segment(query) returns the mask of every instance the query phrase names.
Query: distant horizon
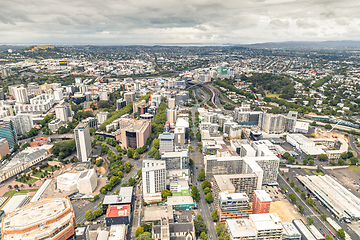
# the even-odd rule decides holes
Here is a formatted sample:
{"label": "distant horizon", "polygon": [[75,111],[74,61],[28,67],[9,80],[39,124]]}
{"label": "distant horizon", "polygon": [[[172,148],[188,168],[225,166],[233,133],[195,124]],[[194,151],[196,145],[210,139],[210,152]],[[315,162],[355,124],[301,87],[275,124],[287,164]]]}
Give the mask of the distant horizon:
{"label": "distant horizon", "polygon": [[225,46],[244,46],[255,45],[278,44],[286,44],[293,43],[291,44],[314,43],[319,44],[324,43],[359,43],[359,49],[360,47],[360,40],[342,40],[308,41],[304,41],[299,40],[295,41],[280,41],[262,42],[246,43],[242,44],[232,43],[191,43],[193,42],[185,43],[135,43],[131,44],[119,43],[115,44],[115,43],[61,43],[0,43],[0,46],[210,46],[208,47],[214,46],[218,47]]}

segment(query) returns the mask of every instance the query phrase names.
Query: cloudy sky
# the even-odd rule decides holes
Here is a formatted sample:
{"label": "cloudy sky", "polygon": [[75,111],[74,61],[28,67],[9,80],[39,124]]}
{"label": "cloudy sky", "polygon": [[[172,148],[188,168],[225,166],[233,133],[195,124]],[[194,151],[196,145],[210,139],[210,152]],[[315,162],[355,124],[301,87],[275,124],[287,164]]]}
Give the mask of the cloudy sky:
{"label": "cloudy sky", "polygon": [[0,44],[139,44],[186,43],[227,44],[291,41],[353,40],[360,40],[360,0],[354,0],[100,0],[8,0],[0,0]]}

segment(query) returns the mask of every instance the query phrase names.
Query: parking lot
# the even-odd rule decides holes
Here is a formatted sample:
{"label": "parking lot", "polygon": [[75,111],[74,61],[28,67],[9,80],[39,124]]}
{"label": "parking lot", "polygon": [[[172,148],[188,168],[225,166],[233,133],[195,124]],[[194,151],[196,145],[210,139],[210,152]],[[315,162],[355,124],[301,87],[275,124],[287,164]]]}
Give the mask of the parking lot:
{"label": "parking lot", "polygon": [[284,199],[284,195],[281,193],[280,189],[276,186],[263,186],[263,190],[265,190],[270,196],[273,201],[275,201],[279,200]]}

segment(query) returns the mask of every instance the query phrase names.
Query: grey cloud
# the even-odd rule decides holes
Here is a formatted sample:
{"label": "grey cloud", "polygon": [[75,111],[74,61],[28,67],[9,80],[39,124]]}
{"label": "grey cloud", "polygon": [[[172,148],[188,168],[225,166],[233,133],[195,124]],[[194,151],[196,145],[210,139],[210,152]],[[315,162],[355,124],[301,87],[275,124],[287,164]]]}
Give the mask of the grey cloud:
{"label": "grey cloud", "polygon": [[296,25],[300,28],[307,29],[312,28],[316,28],[318,25],[314,22],[304,19],[299,19],[296,21]]}
{"label": "grey cloud", "polygon": [[274,19],[270,21],[269,26],[272,28],[288,28],[289,26],[289,21],[287,20]]}

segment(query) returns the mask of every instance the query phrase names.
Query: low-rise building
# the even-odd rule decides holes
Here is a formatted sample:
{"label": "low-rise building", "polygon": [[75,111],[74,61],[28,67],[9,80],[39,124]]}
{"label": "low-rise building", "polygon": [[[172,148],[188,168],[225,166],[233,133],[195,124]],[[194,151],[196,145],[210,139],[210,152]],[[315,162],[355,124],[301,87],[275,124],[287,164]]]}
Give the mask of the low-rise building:
{"label": "low-rise building", "polygon": [[121,146],[126,149],[130,147],[135,149],[141,147],[143,147],[146,143],[147,139],[151,134],[151,124],[149,121],[143,120],[138,120],[129,126],[125,127],[126,128],[121,129]]}
{"label": "low-rise building", "polygon": [[88,194],[93,192],[97,186],[97,175],[95,169],[91,169],[89,170],[85,170],[81,172],[75,173],[65,173],[57,177],[57,188],[62,191],[73,192],[77,190],[81,193],[84,194]]}
{"label": "low-rise building", "polygon": [[113,205],[109,206],[106,212],[106,218],[105,216],[106,226],[109,226],[123,224],[127,225],[130,224],[131,220],[131,206],[130,204],[126,204],[124,205]]}
{"label": "low-rise building", "polygon": [[185,210],[190,210],[196,208],[196,204],[191,196],[169,196],[167,199],[167,205],[172,207],[172,209],[176,211]]}
{"label": "low-rise building", "polygon": [[269,213],[265,214],[250,214],[249,219],[236,219],[226,220],[226,224],[229,230],[229,235],[231,240],[243,240],[248,239],[259,240],[263,239],[280,240],[282,239],[283,228],[280,219],[276,213]]}

